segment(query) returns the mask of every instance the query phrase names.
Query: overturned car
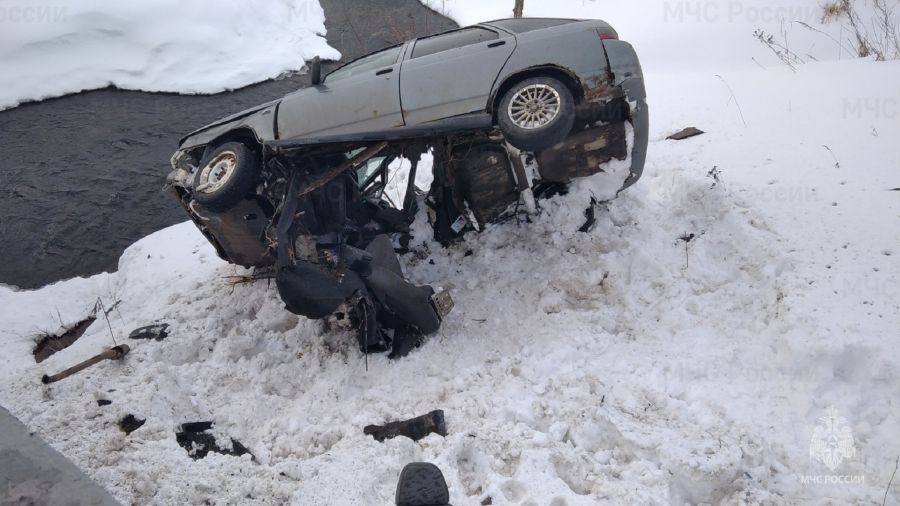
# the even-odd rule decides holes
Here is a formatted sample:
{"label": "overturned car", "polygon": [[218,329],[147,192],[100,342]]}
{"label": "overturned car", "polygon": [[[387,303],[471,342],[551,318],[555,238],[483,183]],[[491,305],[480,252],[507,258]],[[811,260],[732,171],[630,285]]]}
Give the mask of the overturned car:
{"label": "overturned car", "polygon": [[[435,332],[453,305],[449,293],[415,285],[405,279],[396,253],[408,247],[410,226],[422,201],[427,205],[436,240],[446,243],[522,209],[534,209],[534,198],[562,188],[574,178],[597,174],[612,160],[629,163],[620,188],[631,186],[641,176],[647,147],[648,116],[642,72],[634,50],[605,21],[521,18],[494,21],[410,41],[361,57],[321,78],[319,61],[311,63],[312,86],[208,125],[183,138],[173,158],[167,185],[222,258],[238,265],[268,269],[288,310],[310,318],[344,322],[356,330],[361,348],[367,352],[392,350],[403,355],[425,335]],[[384,196],[391,170],[401,158],[411,162],[404,197],[396,203]],[[426,193],[414,187],[418,162],[427,151],[433,153],[433,181]]]}

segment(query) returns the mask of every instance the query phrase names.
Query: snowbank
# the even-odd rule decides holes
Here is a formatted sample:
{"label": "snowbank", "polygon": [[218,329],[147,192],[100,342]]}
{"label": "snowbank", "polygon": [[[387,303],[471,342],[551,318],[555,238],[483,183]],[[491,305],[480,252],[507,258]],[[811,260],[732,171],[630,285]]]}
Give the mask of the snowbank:
{"label": "snowbank", "polygon": [[299,70],[314,56],[337,59],[341,56],[325,42],[324,14],[317,0],[276,0],[249,3],[245,0],[221,0],[213,3],[203,0],[141,0],[114,2],[103,0],[48,0],[35,3],[31,0],[0,0],[0,84],[0,110],[25,102],[110,86],[132,90],[187,93],[213,93],[237,88],[275,77],[285,72]]}

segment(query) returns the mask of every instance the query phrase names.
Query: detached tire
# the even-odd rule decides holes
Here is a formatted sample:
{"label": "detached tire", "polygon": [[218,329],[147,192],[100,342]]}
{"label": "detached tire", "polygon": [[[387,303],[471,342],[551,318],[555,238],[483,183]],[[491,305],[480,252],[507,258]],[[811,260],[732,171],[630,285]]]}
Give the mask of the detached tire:
{"label": "detached tire", "polygon": [[243,198],[255,188],[260,170],[258,158],[254,152],[244,144],[237,142],[228,142],[207,153],[203,158],[200,163],[193,180],[193,199],[208,209],[215,212],[221,212],[229,210],[239,203]]}
{"label": "detached tire", "polygon": [[538,151],[552,147],[565,139],[571,131],[575,120],[575,104],[571,91],[561,82],[551,77],[537,77],[527,79],[515,84],[502,98],[498,112],[498,124],[507,141],[515,147],[524,151]]}

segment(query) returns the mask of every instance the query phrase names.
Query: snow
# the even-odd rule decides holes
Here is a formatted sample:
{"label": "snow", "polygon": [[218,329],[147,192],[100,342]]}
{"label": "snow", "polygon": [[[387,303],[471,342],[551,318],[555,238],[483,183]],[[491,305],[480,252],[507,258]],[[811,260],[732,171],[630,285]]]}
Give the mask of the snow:
{"label": "snow", "polygon": [[[446,250],[433,242],[423,212],[413,227],[415,252],[402,259],[411,280],[451,288],[457,305],[438,334],[402,361],[370,355],[367,368],[350,335],[325,332],[319,324],[289,314],[268,282],[230,286],[224,278],[246,271],[223,263],[191,223],[174,226],[139,241],[124,253],[116,273],[65,281],[31,292],[0,287],[0,403],[127,504],[392,504],[397,475],[405,463],[424,459],[440,466],[450,487],[452,505],[478,505],[490,495],[493,505],[694,504],[881,504],[897,457],[900,301],[899,192],[900,138],[900,63],[838,58],[800,66],[796,72],[766,59],[765,46],[736,42],[728,62],[677,54],[692,65],[680,67],[653,58],[653,38],[634,40],[650,53],[644,62],[652,120],[646,174],[637,184],[598,209],[596,225],[587,233],[578,233],[591,192],[603,191],[603,175],[579,183],[569,195],[541,201],[541,212],[530,221],[498,223]],[[159,321],[172,325],[165,342],[128,342],[133,350],[123,363],[107,362],[49,387],[38,384],[42,374],[56,372],[113,344],[104,321],[95,323],[76,344],[39,365],[30,360],[31,335],[83,318],[97,299],[121,302],[109,318],[118,343],[134,328]],[[194,462],[173,438],[178,423],[214,419],[218,435],[242,441],[257,458],[212,455]],[[365,425],[424,414],[436,408],[446,412],[449,434],[413,442],[404,438],[378,443],[361,432]],[[809,454],[814,431],[832,406],[847,421],[856,451],[832,471]],[[600,9],[601,2],[554,2],[556,14],[585,18]],[[115,425],[128,412],[148,422],[127,437]],[[676,143],[665,138],[685,126],[698,126],[707,134]],[[550,6],[526,0],[528,14],[550,13]],[[884,504],[900,504],[896,480]],[[392,181],[388,191],[399,199],[404,185]],[[427,183],[428,159],[424,160],[417,181]],[[614,14],[630,4],[602,2]]]}
{"label": "snow", "polygon": [[214,93],[238,88],[302,69],[306,61],[318,56],[328,59],[340,59],[340,54],[325,42],[324,12],[317,0],[273,0],[251,4],[244,0],[219,0],[212,4],[204,0],[133,0],[118,2],[99,0],[47,0],[36,3],[31,0],[0,0],[0,84],[0,111],[21,103],[110,86],[130,90],[195,94]]}
{"label": "snow", "polygon": [[[602,0],[524,0],[525,17],[558,17],[578,19],[603,19],[614,27],[622,39],[632,43],[646,68],[653,70],[672,70],[722,68],[753,63],[751,57],[765,64],[780,64],[779,59],[752,36],[759,28],[785,42],[789,49],[805,58],[809,55],[818,60],[853,58],[846,49],[850,47],[851,33],[846,28],[846,22],[822,24],[822,3],[814,0],[744,0],[740,1],[654,0],[635,2]],[[461,25],[512,17],[512,1],[454,0],[420,0],[437,12],[450,16]],[[873,21],[872,0],[855,0],[866,27]],[[802,22],[809,25],[822,33],[803,27]],[[830,37],[844,41],[843,46],[834,42]]]}

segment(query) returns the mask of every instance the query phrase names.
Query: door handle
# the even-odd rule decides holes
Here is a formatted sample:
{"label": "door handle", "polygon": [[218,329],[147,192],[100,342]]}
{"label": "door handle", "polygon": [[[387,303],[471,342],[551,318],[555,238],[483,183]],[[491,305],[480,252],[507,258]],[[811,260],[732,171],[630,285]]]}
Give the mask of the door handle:
{"label": "door handle", "polygon": [[390,68],[382,69],[376,72],[376,76],[384,75],[393,72],[393,68],[392,67]]}
{"label": "door handle", "polygon": [[489,43],[487,47],[490,48],[498,47],[506,44],[506,41],[502,40],[501,41],[497,41],[495,42]]}

